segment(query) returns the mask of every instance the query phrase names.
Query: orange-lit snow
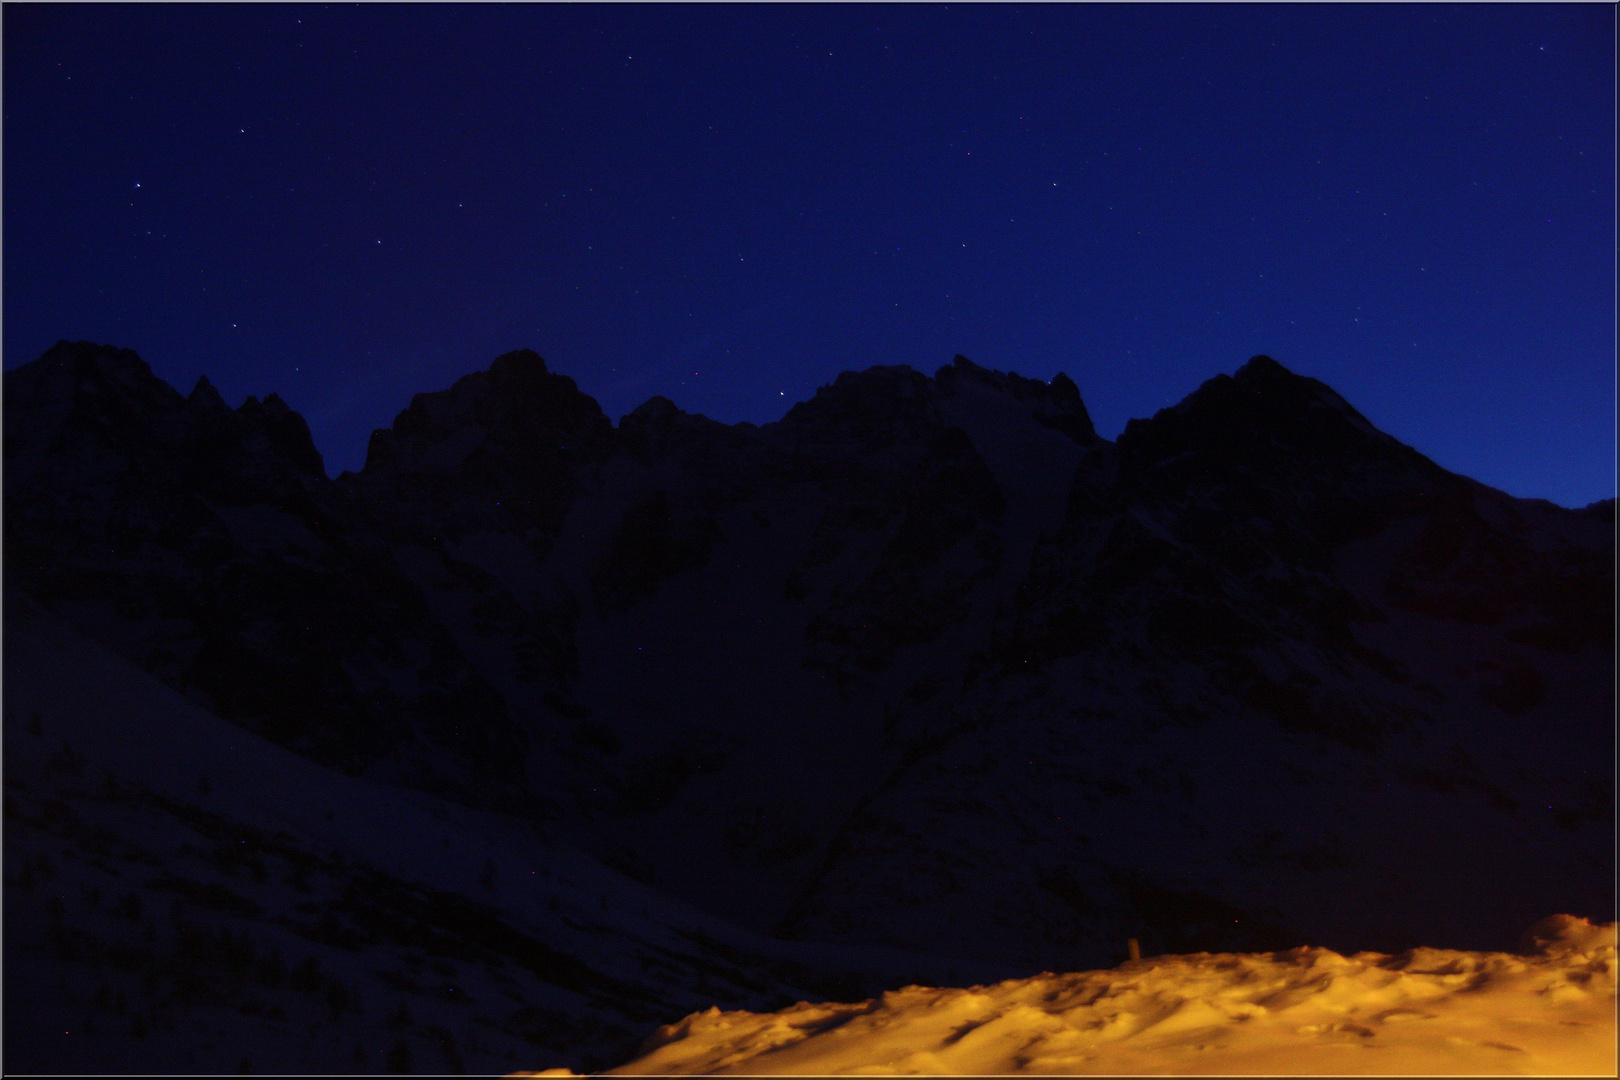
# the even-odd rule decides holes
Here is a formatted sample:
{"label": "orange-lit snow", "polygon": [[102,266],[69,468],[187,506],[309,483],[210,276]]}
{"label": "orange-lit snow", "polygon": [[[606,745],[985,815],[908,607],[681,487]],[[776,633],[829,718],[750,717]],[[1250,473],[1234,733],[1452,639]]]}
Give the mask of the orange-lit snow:
{"label": "orange-lit snow", "polygon": [[1105,971],[1039,976],[968,989],[908,987],[859,1004],[806,1004],[770,1014],[708,1010],[659,1029],[639,1058],[610,1072],[622,1074],[1377,1074],[1614,1075],[1616,1047],[1616,929],[1558,915],[1533,927],[1527,955],[1420,948],[1396,956],[1364,952],[1347,957],[1319,947],[1264,954],[1198,954],[1144,959]]}

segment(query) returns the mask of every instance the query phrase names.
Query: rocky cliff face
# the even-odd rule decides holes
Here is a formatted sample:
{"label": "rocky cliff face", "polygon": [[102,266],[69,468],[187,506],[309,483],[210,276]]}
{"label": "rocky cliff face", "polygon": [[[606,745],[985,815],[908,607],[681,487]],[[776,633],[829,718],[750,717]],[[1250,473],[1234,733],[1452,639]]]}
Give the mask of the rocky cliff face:
{"label": "rocky cliff face", "polygon": [[1036,382],[957,360],[932,377],[898,366],[844,374],[772,425],[720,425],[656,397],[612,426],[592,399],[529,352],[512,353],[439,393],[422,394],[373,440],[364,470],[328,481],[301,420],[273,396],[232,411],[204,384],[184,399],[126,351],[68,342],[6,377],[6,587],[20,588],[207,708],[317,762],[542,821],[640,881],[746,926],[788,938],[900,947],[985,962],[1010,975],[1111,963],[1129,935],[1156,952],[1316,944],[1339,949],[1508,948],[1525,925],[1556,910],[1612,919],[1613,512],[1516,499],[1444,470],[1373,427],[1331,389],[1260,356],[1108,442],[1098,438],[1072,381]]}

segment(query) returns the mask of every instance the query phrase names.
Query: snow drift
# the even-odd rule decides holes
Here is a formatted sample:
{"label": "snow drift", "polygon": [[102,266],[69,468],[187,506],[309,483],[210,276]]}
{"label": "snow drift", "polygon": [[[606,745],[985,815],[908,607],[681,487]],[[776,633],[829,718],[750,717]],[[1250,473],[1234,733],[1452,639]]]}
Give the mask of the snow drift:
{"label": "snow drift", "polygon": [[907,987],[858,1004],[801,1004],[776,1013],[723,1012],[715,1007],[660,1029],[637,1059],[609,1072],[619,1074],[1330,1074],[1613,1075],[1616,1044],[1615,924],[1598,926],[1572,916],[1554,916],[1531,930],[1528,955],[1420,948],[1393,955],[1364,952],[1347,957],[1320,947],[1273,953],[1166,956],[1126,963],[1117,969],[1021,979],[967,989]]}

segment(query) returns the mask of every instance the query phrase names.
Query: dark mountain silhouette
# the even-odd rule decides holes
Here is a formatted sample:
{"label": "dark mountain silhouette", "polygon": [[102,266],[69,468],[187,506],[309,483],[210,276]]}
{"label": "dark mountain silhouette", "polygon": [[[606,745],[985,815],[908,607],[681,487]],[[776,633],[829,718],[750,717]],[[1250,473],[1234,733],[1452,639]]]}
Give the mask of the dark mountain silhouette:
{"label": "dark mountain silhouette", "polygon": [[[213,715],[371,791],[408,793],[535,831],[618,883],[601,894],[667,897],[741,928],[730,946],[685,924],[687,961],[624,930],[641,967],[603,990],[609,959],[530,964],[572,995],[535,1044],[611,1059],[659,1009],[869,992],[898,971],[972,970],[987,978],[1110,965],[1133,936],[1149,951],[1262,950],[1307,943],[1341,949],[1512,948],[1526,925],[1555,911],[1613,920],[1613,499],[1578,511],[1513,497],[1447,471],[1372,426],[1330,388],[1260,356],[1109,441],[1098,437],[1072,380],[1037,381],[956,360],[930,377],[901,366],[847,372],[771,425],[722,425],[655,397],[613,426],[593,400],[526,349],[413,402],[372,439],[363,470],[328,479],[302,420],[274,395],[230,409],[205,381],[183,398],[128,350],[66,341],[5,377],[5,591],[24,626],[67,624]],[[13,688],[31,677],[7,658],[7,745],[22,745]],[[482,915],[480,949],[528,954]],[[509,874],[518,840],[473,877]],[[91,806],[59,768],[60,803]],[[536,935],[557,917],[523,908]]]}

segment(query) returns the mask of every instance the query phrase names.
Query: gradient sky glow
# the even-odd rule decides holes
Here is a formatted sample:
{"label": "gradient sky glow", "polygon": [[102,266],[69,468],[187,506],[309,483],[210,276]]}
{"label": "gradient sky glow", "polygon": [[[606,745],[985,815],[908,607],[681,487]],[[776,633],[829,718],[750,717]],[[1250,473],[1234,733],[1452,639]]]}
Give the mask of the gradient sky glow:
{"label": "gradient sky glow", "polygon": [[844,370],[900,362],[930,373],[955,355],[1038,378],[1068,372],[1107,438],[1261,351],[1333,386],[1380,427],[1450,468],[1511,492],[1576,506],[1615,494],[1615,10],[1611,5],[600,6],[4,5],[4,366],[16,367],[64,337],[130,346],[184,393],[205,372],[230,402],[275,391],[308,419],[331,474],[361,466],[366,439],[421,391],[440,389],[509,349],[531,346],[617,417],[656,393],[722,421],[768,422]]}

